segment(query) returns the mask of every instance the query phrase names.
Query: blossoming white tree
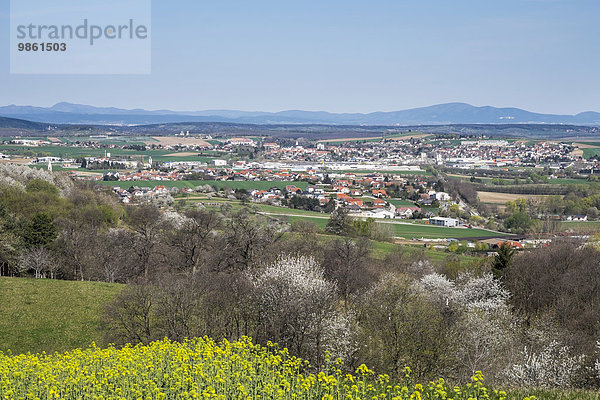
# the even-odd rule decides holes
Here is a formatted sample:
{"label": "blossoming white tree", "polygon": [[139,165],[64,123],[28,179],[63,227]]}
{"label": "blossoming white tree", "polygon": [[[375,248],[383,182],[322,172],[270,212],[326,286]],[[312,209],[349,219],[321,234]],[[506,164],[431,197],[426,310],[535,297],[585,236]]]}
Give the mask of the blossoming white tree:
{"label": "blossoming white tree", "polygon": [[[341,349],[328,343],[328,339],[337,339],[341,336],[346,337],[345,341],[349,343],[347,322],[339,317],[335,308],[335,284],[326,280],[321,267],[312,257],[298,256],[282,256],[275,262],[251,273],[251,280],[255,290],[256,304],[259,311],[259,324],[265,338],[276,339],[280,344],[293,350],[295,354],[317,360],[326,349],[348,352],[348,348]],[[333,354],[334,357],[344,357],[344,354]]]}

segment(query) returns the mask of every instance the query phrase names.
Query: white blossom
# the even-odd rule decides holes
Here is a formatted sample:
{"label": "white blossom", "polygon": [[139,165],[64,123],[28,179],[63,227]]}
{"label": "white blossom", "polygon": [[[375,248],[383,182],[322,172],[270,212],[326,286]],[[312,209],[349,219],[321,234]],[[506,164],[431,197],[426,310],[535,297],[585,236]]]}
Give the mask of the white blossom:
{"label": "white blossom", "polygon": [[532,352],[525,347],[522,355],[523,359],[523,363],[513,365],[506,373],[507,377],[512,381],[521,385],[526,386],[557,387],[569,387],[573,384],[573,380],[582,369],[585,355],[571,355],[571,349],[567,346],[561,346],[557,341],[553,340],[543,348],[541,352],[537,353]]}

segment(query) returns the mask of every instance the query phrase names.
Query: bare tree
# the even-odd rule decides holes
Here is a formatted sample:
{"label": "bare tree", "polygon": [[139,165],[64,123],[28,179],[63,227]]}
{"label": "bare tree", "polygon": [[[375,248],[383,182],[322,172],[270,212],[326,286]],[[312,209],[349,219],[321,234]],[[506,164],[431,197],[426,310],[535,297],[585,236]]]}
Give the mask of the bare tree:
{"label": "bare tree", "polygon": [[333,241],[326,247],[324,261],[325,273],[328,279],[336,282],[337,286],[338,292],[343,301],[344,309],[348,311],[348,302],[350,297],[360,289],[366,287],[373,279],[373,275],[369,267],[370,242],[363,238],[356,241],[345,236],[344,238]]}
{"label": "bare tree", "polygon": [[136,233],[135,237],[134,250],[138,256],[139,266],[143,272],[144,279],[148,279],[153,255],[161,232],[161,225],[163,222],[160,217],[160,212],[156,207],[149,205],[141,205],[139,206],[129,206],[126,210],[126,219],[130,227]]}
{"label": "bare tree", "polygon": [[258,216],[250,216],[246,210],[241,210],[227,219],[223,227],[224,232],[217,240],[220,247],[220,251],[216,260],[216,266],[220,269],[231,270],[233,269],[244,270],[256,264],[265,254],[266,249],[278,241],[283,237],[283,230],[281,224]]}
{"label": "bare tree", "polygon": [[127,286],[108,307],[105,316],[105,320],[107,327],[107,337],[108,341],[116,344],[137,343],[147,343],[158,338],[154,313],[156,298],[155,288],[145,281],[140,283],[133,283]]}
{"label": "bare tree", "polygon": [[21,273],[27,273],[32,270],[35,278],[44,278],[48,277],[54,280],[57,269],[57,264],[52,255],[45,247],[37,247],[30,249],[26,249],[22,254],[19,261],[19,269]]}
{"label": "bare tree", "polygon": [[[63,218],[58,221],[59,229],[59,235],[55,247],[60,255],[61,261],[65,270],[64,277],[69,275],[75,280],[83,280],[87,275],[86,271],[90,263],[91,252],[90,247],[92,240],[96,232],[95,229],[85,224],[78,220],[67,218]],[[69,272],[65,271],[68,267]]]}
{"label": "bare tree", "polygon": [[135,272],[130,270],[134,258],[131,250],[134,244],[134,236],[128,231],[121,228],[113,228],[97,236],[94,242],[95,248],[94,252],[96,256],[92,262],[95,267],[95,273],[96,277],[103,281],[111,283],[118,282],[125,282],[127,278],[131,277]]}
{"label": "bare tree", "polygon": [[199,336],[205,334],[198,331],[199,324],[198,321],[199,308],[201,304],[202,293],[197,293],[194,280],[186,277],[180,277],[169,275],[162,277],[159,281],[157,291],[157,299],[156,306],[154,311],[159,321],[159,329],[162,333],[162,336],[168,337],[173,340],[181,341],[188,337]]}
{"label": "bare tree", "polygon": [[186,218],[178,229],[175,229],[169,239],[170,245],[176,249],[183,261],[184,270],[192,275],[196,274],[205,260],[207,251],[212,248],[216,229],[221,225],[221,219],[218,213],[200,210],[190,210],[185,213]]}

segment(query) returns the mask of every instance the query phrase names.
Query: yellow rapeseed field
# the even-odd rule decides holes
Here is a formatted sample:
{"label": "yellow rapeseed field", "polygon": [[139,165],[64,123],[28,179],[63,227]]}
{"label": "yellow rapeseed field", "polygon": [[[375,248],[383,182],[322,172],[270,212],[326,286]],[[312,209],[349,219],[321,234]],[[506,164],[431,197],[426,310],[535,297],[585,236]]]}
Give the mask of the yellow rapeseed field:
{"label": "yellow rapeseed field", "polygon": [[248,337],[236,342],[224,341],[217,343],[208,338],[200,338],[179,343],[165,340],[145,345],[127,346],[121,349],[111,347],[102,349],[95,346],[61,354],[27,354],[10,356],[0,353],[0,399],[93,399],[97,400],[162,399],[316,399],[320,400],[355,399],[445,399],[464,400],[487,399],[498,400],[507,398],[505,393],[486,389],[483,384],[483,376],[478,372],[466,387],[448,387],[442,379],[425,386],[410,383],[409,369],[404,370],[407,375],[403,383],[394,384],[387,375],[376,375],[364,365],[360,366],[354,375],[342,372],[340,361],[330,363],[325,372],[311,373],[307,362],[289,355],[286,349],[281,350],[271,345],[266,347],[253,344]]}

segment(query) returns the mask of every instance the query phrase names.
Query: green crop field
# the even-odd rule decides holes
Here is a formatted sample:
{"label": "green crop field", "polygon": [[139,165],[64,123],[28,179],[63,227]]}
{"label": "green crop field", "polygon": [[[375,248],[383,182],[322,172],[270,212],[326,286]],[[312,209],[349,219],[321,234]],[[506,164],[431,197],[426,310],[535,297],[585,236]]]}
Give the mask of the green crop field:
{"label": "green crop field", "polygon": [[5,352],[11,350],[14,354],[24,352],[59,352],[90,345],[94,341],[100,344],[103,340],[100,329],[102,312],[106,304],[113,299],[123,285],[94,282],[88,282],[0,277],[0,351]]}
{"label": "green crop field", "polygon": [[[422,224],[416,224],[398,223],[388,222],[394,227],[394,235],[408,239],[417,239],[421,238],[432,239],[437,239],[456,238],[456,239],[472,237],[497,237],[507,235],[483,229],[452,228],[433,226]],[[289,216],[290,222],[300,219],[304,219],[313,222],[322,229],[324,229],[329,219],[317,218],[310,216]],[[386,223],[391,220],[385,220],[377,222]]]}
{"label": "green crop field", "polygon": [[328,219],[310,217],[300,216],[291,216],[287,219],[292,223],[298,220],[303,220],[312,222],[316,224],[320,229],[324,230],[327,224],[328,220]]}
{"label": "green crop field", "polygon": [[408,239],[413,238],[427,238],[431,239],[440,238],[457,238],[457,239],[469,237],[495,237],[505,235],[482,229],[453,228],[415,224],[394,224],[394,229],[397,236],[403,237]]}
{"label": "green crop field", "polygon": [[189,188],[194,188],[198,186],[202,186],[207,184],[219,188],[227,187],[231,189],[262,190],[267,190],[271,188],[276,187],[283,190],[288,185],[292,185],[304,189],[310,184],[308,182],[294,181],[216,181],[182,180],[180,181],[103,181],[97,182],[107,186],[116,186],[127,189],[132,186],[143,187],[154,187],[158,185],[162,185],[166,187]]}
{"label": "green crop field", "polygon": [[387,202],[394,205],[396,207],[414,207],[415,205],[415,203],[411,201],[400,199],[386,199]]}
{"label": "green crop field", "polygon": [[574,184],[588,184],[592,183],[588,180],[584,178],[576,179],[578,178],[557,178],[555,179],[548,179],[547,183],[550,184],[559,184],[563,185]]}
{"label": "green crop field", "polygon": [[541,400],[600,400],[600,392],[591,390],[556,389],[528,388],[530,389],[511,389],[506,391],[508,399],[523,399],[529,396],[535,396],[536,399]]}
{"label": "green crop field", "polygon": [[600,231],[600,221],[562,221],[560,227],[562,231],[586,232],[596,232]]}
{"label": "green crop field", "polygon": [[[403,248],[408,248],[418,251],[424,249],[425,256],[434,263],[441,263],[446,260],[446,258],[452,254],[446,251],[426,248],[425,250],[422,246],[402,245]],[[373,256],[376,258],[383,259],[383,258],[397,249],[400,245],[389,242],[371,241],[373,248]],[[460,254],[457,257],[463,262],[473,261],[477,257]]]}
{"label": "green crop field", "polygon": [[600,148],[587,148],[583,149],[583,157],[586,159],[588,159],[594,156],[600,155]]}
{"label": "green crop field", "polygon": [[[591,182],[585,178],[557,178],[553,179],[548,179],[543,183],[538,183],[534,185],[564,185],[575,184],[588,185],[593,182]],[[492,187],[498,186],[491,183],[493,178],[489,177],[485,177],[475,176],[480,182]],[[458,176],[455,174],[449,174],[450,178],[457,179],[464,181],[470,181],[470,176]],[[499,178],[507,185],[513,185],[515,178]],[[518,178],[523,185],[527,180],[524,178]]]}

